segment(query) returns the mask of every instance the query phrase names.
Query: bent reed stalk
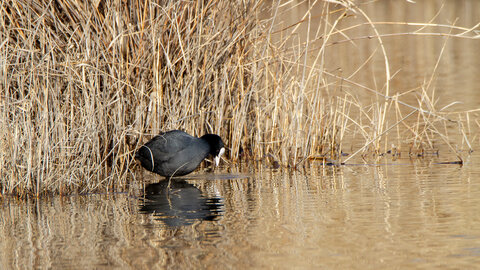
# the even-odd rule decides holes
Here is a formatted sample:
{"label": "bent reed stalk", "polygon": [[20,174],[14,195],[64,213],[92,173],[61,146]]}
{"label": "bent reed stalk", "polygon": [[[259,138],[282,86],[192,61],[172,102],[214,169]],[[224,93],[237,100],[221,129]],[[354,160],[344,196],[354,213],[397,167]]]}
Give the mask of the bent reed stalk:
{"label": "bent reed stalk", "polygon": [[[359,8],[346,1],[336,1],[335,12],[331,11],[332,4],[325,1],[322,6],[325,15],[315,37],[304,42],[296,39],[291,27],[279,30],[274,27],[283,7],[274,4],[268,19],[262,20],[260,14],[266,14],[264,1],[114,1],[5,1],[0,8],[0,73],[1,101],[0,182],[1,194],[34,195],[49,193],[62,194],[124,189],[134,177],[134,151],[144,142],[161,131],[180,129],[197,136],[207,133],[219,134],[228,145],[230,162],[237,162],[242,155],[257,160],[272,159],[286,165],[297,166],[309,157],[324,156],[338,160],[346,132],[359,129],[367,142],[372,140],[373,151],[379,151],[387,112],[394,112],[399,120],[403,118],[395,98],[382,100],[376,108],[366,108],[352,95],[333,96],[328,93],[349,78],[333,79],[324,69],[323,58],[332,36],[343,34],[336,26],[348,12],[358,12]],[[417,123],[412,129],[417,144],[424,145],[425,136],[415,128],[422,125]],[[323,42],[313,53],[311,41],[321,38]],[[301,23],[310,24],[308,11]],[[361,117],[375,120],[365,126]]]}

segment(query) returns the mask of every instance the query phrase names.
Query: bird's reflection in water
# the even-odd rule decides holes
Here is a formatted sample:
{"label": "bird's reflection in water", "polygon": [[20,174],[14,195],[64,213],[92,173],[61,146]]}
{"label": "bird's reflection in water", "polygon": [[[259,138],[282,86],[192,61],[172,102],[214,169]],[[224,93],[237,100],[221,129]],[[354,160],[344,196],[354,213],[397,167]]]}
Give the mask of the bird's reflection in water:
{"label": "bird's reflection in water", "polygon": [[170,180],[172,181],[164,180],[162,182],[147,185],[145,189],[144,196],[142,195],[140,213],[152,213],[168,226],[176,227],[181,226],[191,225],[197,220],[214,220],[223,214],[223,204],[221,198],[206,198],[199,189],[183,180]]}

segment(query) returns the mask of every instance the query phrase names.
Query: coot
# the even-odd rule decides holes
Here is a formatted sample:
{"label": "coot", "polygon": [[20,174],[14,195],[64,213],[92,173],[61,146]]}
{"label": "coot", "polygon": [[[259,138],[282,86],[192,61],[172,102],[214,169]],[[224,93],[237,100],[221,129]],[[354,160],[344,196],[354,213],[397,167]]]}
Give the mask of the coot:
{"label": "coot", "polygon": [[215,165],[218,166],[221,155],[225,152],[223,140],[217,135],[213,134],[206,134],[199,138],[190,135],[180,130],[174,130],[162,133],[149,141],[136,152],[135,158],[140,161],[142,166],[146,169],[153,172],[166,177],[180,176],[188,174],[195,170],[201,162],[209,155],[215,156]]}

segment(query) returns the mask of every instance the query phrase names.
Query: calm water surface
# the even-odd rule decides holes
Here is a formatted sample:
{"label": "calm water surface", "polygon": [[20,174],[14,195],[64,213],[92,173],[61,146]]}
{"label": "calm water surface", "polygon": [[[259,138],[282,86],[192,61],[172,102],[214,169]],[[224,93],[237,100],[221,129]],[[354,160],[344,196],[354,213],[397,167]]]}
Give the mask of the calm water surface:
{"label": "calm water surface", "polygon": [[[400,94],[399,100],[418,107],[417,99],[420,95],[422,88],[430,94],[434,92],[435,103],[438,110],[456,101],[456,103],[445,111],[457,111],[478,109],[480,105],[480,75],[480,55],[478,51],[480,44],[479,34],[480,12],[480,1],[470,0],[423,0],[410,3],[406,0],[383,0],[379,1],[360,1],[356,2],[372,22],[376,22],[375,27],[382,36],[382,42],[387,55],[391,75],[389,95]],[[337,24],[335,30],[342,30],[340,34],[333,34],[326,40],[325,35],[330,29],[319,28],[328,17],[324,14],[329,13],[328,19],[331,27],[341,14],[336,6],[330,5],[328,12],[324,8],[324,1],[290,1],[278,9],[275,24],[274,44],[280,48],[286,49],[292,47],[296,54],[303,56],[305,47],[309,48],[306,54],[309,65],[313,65],[321,47],[325,44],[324,65],[321,69],[364,86],[372,88],[384,93],[386,80],[385,59],[379,42],[375,37],[375,33],[362,14],[349,12]],[[325,95],[330,94],[345,95],[345,90],[363,100],[377,98],[372,93],[363,89],[357,85],[341,82],[329,75],[324,74],[325,79],[334,85],[322,90]],[[477,35],[476,39],[453,37],[447,38],[447,34],[459,34],[463,32]],[[313,2],[317,3],[311,10],[311,16],[306,16],[303,24],[297,24]],[[446,26],[452,24],[466,29],[452,31]],[[422,23],[430,23],[430,26],[418,25]],[[283,47],[286,36],[288,45]],[[417,25],[406,25],[406,22],[412,23]],[[434,33],[444,33],[443,37]]]}
{"label": "calm water surface", "polygon": [[235,268],[310,269],[319,267],[334,269],[396,268],[471,269],[480,265],[480,171],[477,165],[480,155],[471,156],[466,165],[431,165],[429,161],[401,159],[390,166],[353,166],[340,168],[315,166],[297,172],[274,170],[261,166],[249,174],[229,173],[197,176],[193,179],[168,184],[148,175],[143,180],[155,183],[136,186],[129,194],[58,197],[27,202],[5,199],[0,210],[0,269],[60,268],[64,269],[125,268],[139,269],[152,268]]}

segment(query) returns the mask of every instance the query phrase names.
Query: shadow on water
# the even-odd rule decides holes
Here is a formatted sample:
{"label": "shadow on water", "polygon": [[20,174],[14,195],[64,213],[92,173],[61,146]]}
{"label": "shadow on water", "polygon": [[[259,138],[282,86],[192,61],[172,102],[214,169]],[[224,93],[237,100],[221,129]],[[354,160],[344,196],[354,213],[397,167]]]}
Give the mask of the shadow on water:
{"label": "shadow on water", "polygon": [[204,220],[211,221],[222,215],[224,211],[223,199],[220,197],[214,197],[210,198],[205,196],[197,187],[182,180],[163,180],[160,182],[147,185],[145,189],[144,194],[140,200],[140,213],[148,214],[152,214],[166,225],[171,227],[186,226],[193,224],[196,220]]}

